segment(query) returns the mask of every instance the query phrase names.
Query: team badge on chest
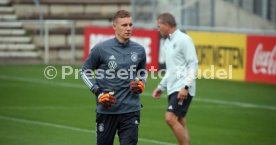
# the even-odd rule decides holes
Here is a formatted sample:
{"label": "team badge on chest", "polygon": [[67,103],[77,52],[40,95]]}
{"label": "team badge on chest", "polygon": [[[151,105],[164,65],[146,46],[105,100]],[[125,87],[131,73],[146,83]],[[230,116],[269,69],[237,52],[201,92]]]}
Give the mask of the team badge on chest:
{"label": "team badge on chest", "polygon": [[138,54],[135,52],[131,52],[131,59],[134,63],[135,62],[138,60]]}

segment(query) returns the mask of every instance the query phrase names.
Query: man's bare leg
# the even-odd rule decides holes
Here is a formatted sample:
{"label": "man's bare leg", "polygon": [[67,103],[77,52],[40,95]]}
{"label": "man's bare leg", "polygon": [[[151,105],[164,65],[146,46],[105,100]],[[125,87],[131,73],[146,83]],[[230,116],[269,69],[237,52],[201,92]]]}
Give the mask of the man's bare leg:
{"label": "man's bare leg", "polygon": [[[189,138],[188,131],[185,124],[185,120],[184,118],[182,119],[179,120],[178,118],[174,113],[170,112],[166,112],[165,117],[166,122],[170,127],[175,135],[178,141],[179,145],[189,145]],[[184,119],[184,121],[182,120]]]}
{"label": "man's bare leg", "polygon": [[178,118],[178,120],[180,123],[184,128],[184,141],[185,139],[184,143],[185,141],[184,145],[189,145],[190,141],[190,138],[188,130],[186,123],[186,118],[185,117],[183,118]]}

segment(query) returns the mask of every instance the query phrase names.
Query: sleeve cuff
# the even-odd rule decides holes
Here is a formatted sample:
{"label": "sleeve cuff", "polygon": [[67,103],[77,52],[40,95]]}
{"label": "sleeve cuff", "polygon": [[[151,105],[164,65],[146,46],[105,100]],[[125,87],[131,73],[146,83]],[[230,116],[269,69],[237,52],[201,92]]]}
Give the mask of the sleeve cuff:
{"label": "sleeve cuff", "polygon": [[161,90],[161,91],[165,91],[166,89],[166,88],[159,84],[157,88]]}
{"label": "sleeve cuff", "polygon": [[95,86],[91,88],[91,92],[95,94],[97,96],[102,92],[99,86],[97,85],[93,85]]}

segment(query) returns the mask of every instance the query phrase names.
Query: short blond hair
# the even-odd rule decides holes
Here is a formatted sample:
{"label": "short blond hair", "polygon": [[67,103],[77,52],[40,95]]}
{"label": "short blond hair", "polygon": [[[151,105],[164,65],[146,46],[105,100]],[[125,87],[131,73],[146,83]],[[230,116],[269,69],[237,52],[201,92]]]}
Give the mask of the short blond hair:
{"label": "short blond hair", "polygon": [[131,17],[130,13],[128,11],[124,10],[120,10],[116,12],[113,17],[113,22],[118,18],[122,18]]}

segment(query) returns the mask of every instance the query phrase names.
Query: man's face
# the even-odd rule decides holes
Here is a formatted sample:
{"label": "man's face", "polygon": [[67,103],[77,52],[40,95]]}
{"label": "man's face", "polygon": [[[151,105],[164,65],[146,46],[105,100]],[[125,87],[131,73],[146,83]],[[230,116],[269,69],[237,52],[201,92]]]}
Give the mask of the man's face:
{"label": "man's face", "polygon": [[116,36],[120,38],[119,39],[127,40],[131,37],[132,31],[132,19],[131,17],[127,17],[125,18],[117,18],[113,23],[113,28],[115,31]]}
{"label": "man's face", "polygon": [[157,21],[157,28],[161,35],[161,36],[166,37],[169,35],[169,29],[168,25],[164,24],[161,23],[159,19]]}

